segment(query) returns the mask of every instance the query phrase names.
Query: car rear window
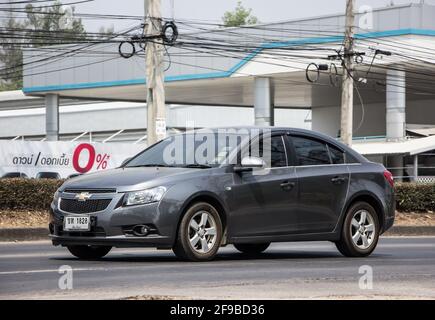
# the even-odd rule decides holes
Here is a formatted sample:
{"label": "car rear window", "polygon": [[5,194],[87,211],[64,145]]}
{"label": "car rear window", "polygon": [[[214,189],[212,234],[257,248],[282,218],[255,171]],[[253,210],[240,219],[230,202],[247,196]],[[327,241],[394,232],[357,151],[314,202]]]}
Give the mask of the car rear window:
{"label": "car rear window", "polygon": [[349,164],[360,163],[360,161],[358,160],[352,155],[348,153],[345,154],[346,163]]}
{"label": "car rear window", "polygon": [[326,144],[317,140],[312,139],[304,137],[294,136],[292,138],[293,144],[296,154],[298,161],[298,166],[316,165],[320,165],[331,164],[331,162],[328,150]]}
{"label": "car rear window", "polygon": [[334,146],[328,145],[329,153],[330,151],[331,160],[333,164],[344,164],[345,162],[345,157],[343,152]]}

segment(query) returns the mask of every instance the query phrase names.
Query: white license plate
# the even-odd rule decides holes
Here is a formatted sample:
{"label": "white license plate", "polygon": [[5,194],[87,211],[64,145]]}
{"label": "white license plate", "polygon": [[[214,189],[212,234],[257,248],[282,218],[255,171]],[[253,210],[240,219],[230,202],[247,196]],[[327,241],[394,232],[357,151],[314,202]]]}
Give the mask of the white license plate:
{"label": "white license plate", "polygon": [[86,216],[66,216],[64,219],[64,226],[63,230],[66,231],[89,231],[90,229],[90,217]]}

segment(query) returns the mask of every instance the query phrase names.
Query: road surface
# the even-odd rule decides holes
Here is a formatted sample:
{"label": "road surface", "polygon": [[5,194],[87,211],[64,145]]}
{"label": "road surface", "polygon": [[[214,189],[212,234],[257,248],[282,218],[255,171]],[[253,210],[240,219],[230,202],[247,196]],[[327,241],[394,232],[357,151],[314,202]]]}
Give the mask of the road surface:
{"label": "road surface", "polygon": [[[263,255],[253,258],[246,258],[230,246],[221,249],[216,260],[204,263],[179,262],[171,252],[151,249],[115,249],[102,261],[80,261],[72,257],[66,249],[52,246],[48,241],[13,243],[0,243],[0,299],[108,299],[140,296],[146,299],[158,297],[208,299],[212,298],[229,299],[297,299],[301,298],[324,299],[346,298],[399,299],[404,298],[435,299],[435,237],[391,237],[381,238],[377,249],[371,257],[354,259],[344,258],[336,250],[334,244],[326,242],[273,244]],[[64,265],[72,267],[72,281],[61,280],[63,291],[59,286],[59,268]],[[369,282],[363,280],[370,277],[370,269],[373,274],[372,290]],[[72,289],[65,288],[67,283],[72,284]]]}

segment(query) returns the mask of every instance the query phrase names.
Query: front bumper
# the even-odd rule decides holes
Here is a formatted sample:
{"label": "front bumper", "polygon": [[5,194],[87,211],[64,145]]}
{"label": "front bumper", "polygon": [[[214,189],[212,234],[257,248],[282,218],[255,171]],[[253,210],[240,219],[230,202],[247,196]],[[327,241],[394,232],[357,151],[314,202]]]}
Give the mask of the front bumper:
{"label": "front bumper", "polygon": [[109,246],[122,248],[131,247],[146,247],[169,248],[173,247],[171,245],[170,239],[167,237],[156,235],[152,235],[145,237],[135,237],[122,235],[120,236],[93,237],[81,236],[65,236],[49,235],[52,241],[53,245],[57,246],[84,245],[105,246]]}
{"label": "front bumper", "polygon": [[[101,245],[117,247],[148,247],[169,248],[173,245],[174,223],[161,214],[159,203],[154,203],[128,207],[121,206],[123,194],[112,194],[110,204],[102,211],[91,213],[85,213],[78,214],[66,212],[61,210],[59,201],[52,203],[51,208],[51,219],[49,227],[50,235],[53,245],[69,246],[70,245]],[[90,217],[91,221],[91,230],[82,232],[69,232],[63,230],[63,222],[64,218],[72,215],[86,215]],[[131,230],[138,225],[146,225],[150,231],[147,236],[137,236]],[[103,197],[108,195],[99,195]]]}

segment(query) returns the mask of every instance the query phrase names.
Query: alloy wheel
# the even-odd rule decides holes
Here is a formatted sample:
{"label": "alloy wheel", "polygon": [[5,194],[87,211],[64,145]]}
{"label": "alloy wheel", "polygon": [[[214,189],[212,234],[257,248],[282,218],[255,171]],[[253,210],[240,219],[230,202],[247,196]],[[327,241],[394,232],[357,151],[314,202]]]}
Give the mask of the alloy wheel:
{"label": "alloy wheel", "polygon": [[216,225],[215,219],[213,217],[209,212],[205,211],[200,211],[193,215],[189,223],[188,234],[190,244],[193,250],[197,252],[202,254],[207,253],[212,250],[215,244],[217,238]]}
{"label": "alloy wheel", "polygon": [[376,232],[376,228],[373,216],[369,211],[363,209],[357,211],[352,218],[350,227],[350,231],[352,239],[353,244],[357,247],[364,250],[369,248],[373,242],[375,238]]}

